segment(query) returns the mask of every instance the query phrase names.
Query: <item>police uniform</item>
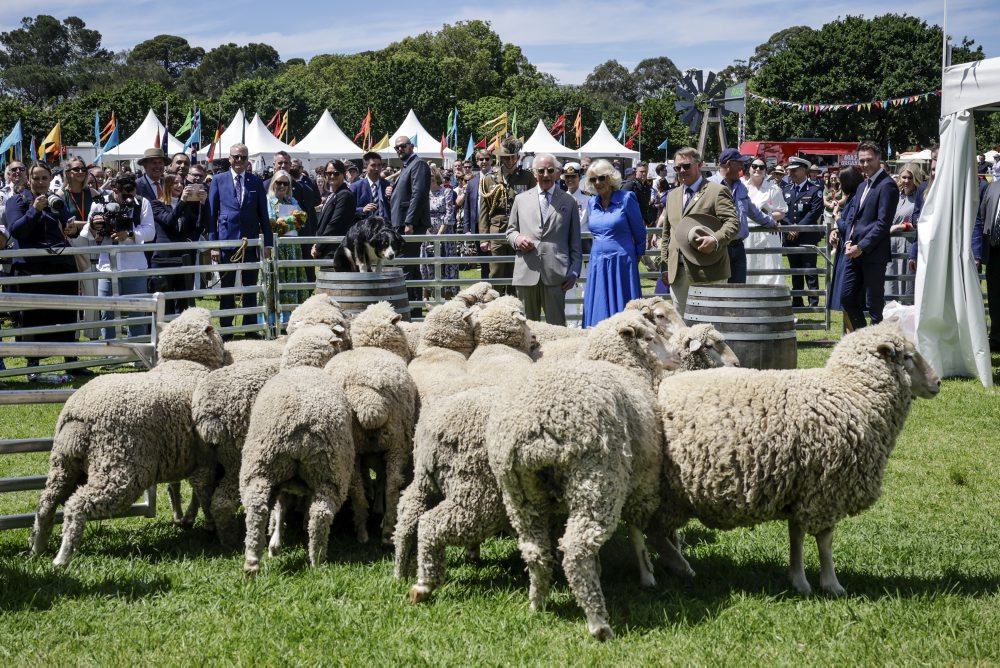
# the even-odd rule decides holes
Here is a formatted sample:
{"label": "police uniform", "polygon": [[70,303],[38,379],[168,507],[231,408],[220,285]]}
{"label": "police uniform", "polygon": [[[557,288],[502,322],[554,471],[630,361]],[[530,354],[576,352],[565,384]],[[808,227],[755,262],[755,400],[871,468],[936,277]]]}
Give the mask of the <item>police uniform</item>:
{"label": "police uniform", "polygon": [[[516,195],[536,187],[536,179],[531,172],[519,166],[511,173],[505,176],[501,167],[497,167],[491,172],[480,177],[480,206],[478,226],[480,234],[505,234],[510,213]],[[502,279],[511,279],[513,275],[513,263],[489,263],[489,280]],[[514,256],[514,249],[504,240],[489,241],[490,254],[494,256]],[[514,294],[512,286],[495,286],[500,293]]]}
{"label": "police uniform", "polygon": [[[783,225],[816,225],[822,223],[823,203],[823,190],[806,179],[802,184],[787,183],[782,186],[783,195],[788,208],[785,218],[781,221]],[[822,231],[815,232],[800,232],[795,240],[789,240],[787,235],[783,235],[783,246],[788,247],[798,247],[806,245],[817,245],[824,235]],[[789,266],[794,269],[815,269],[817,265],[817,255],[810,253],[788,255]],[[792,290],[800,290],[804,289],[803,280],[809,290],[819,290],[818,277],[814,274],[805,276],[792,275]],[[818,306],[818,295],[813,295],[808,298],[810,306]],[[803,301],[800,296],[794,296],[793,306],[803,306]]]}

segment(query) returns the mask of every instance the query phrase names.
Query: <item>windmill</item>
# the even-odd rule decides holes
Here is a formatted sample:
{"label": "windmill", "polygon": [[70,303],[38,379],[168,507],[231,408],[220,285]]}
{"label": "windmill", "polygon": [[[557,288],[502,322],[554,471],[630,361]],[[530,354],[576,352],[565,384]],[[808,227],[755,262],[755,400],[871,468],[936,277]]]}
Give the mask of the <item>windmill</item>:
{"label": "windmill", "polygon": [[711,71],[706,78],[702,70],[688,70],[682,79],[675,79],[674,92],[679,99],[675,104],[675,109],[682,112],[681,121],[687,124],[691,132],[699,131],[698,151],[703,155],[710,126],[715,126],[719,140],[720,152],[727,147],[724,117],[725,113],[736,113],[742,116],[745,112],[745,83],[726,88],[726,82]]}

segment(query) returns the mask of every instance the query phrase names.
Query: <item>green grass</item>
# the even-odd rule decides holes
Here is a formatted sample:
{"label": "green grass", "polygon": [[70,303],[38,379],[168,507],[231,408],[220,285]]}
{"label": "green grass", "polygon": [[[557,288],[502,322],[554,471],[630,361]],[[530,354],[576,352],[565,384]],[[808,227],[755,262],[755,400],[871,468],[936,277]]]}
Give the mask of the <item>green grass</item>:
{"label": "green grass", "polygon": [[[1000,458],[1000,396],[970,380],[949,380],[936,400],[917,401],[888,466],[882,499],[868,512],[841,522],[835,537],[835,558],[847,598],[801,597],[788,591],[786,527],[777,523],[721,533],[693,524],[686,529],[687,554],[699,576],[687,583],[658,570],[658,587],[642,591],[625,534],[620,530],[602,552],[603,583],[617,640],[601,645],[587,638],[583,618],[563,580],[557,580],[547,613],[532,615],[527,606],[527,578],[512,538],[488,541],[481,562],[468,562],[460,550],[449,550],[449,581],[429,603],[414,608],[404,600],[408,584],[393,580],[391,555],[378,547],[356,545],[346,524],[337,531],[330,545],[331,563],[310,570],[300,541],[276,559],[267,559],[257,579],[243,578],[241,551],[224,551],[200,525],[187,531],[172,527],[162,486],[158,518],[90,522],[80,551],[68,571],[58,572],[49,565],[58,543],[58,528],[45,559],[27,557],[27,530],[0,532],[0,661],[3,665],[254,664],[480,664],[698,665],[999,663],[1000,659],[1000,521],[996,463]],[[0,407],[0,433],[4,439],[51,435],[59,406]],[[0,477],[45,472],[46,454],[0,457]],[[0,512],[32,512],[38,492],[0,495]],[[800,346],[800,367],[822,366],[830,351],[825,345]],[[814,587],[819,583],[815,543],[807,541],[807,573]]]}

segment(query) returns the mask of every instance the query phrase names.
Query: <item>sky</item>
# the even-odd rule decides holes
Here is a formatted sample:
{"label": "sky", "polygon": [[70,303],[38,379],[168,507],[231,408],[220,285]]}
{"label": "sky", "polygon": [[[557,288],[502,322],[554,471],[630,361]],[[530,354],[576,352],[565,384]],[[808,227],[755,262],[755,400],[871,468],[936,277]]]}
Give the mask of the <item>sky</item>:
{"label": "sky", "polygon": [[[716,0],[712,2],[681,0],[655,2],[646,0],[549,0],[545,2],[519,0],[468,3],[448,2],[301,0],[294,2],[243,2],[235,15],[233,1],[203,0],[193,3],[171,3],[160,0],[104,0],[96,4],[73,0],[46,0],[36,5],[8,0],[0,0],[0,31],[16,28],[23,16],[43,12],[58,17],[77,16],[102,33],[105,47],[120,51],[161,33],[178,35],[207,50],[224,43],[264,42],[274,46],[284,60],[326,53],[349,53],[380,49],[407,36],[440,29],[443,24],[472,19],[488,20],[503,41],[518,44],[532,63],[564,84],[580,84],[596,66],[612,58],[631,68],[643,58],[668,55],[682,71],[691,68],[718,70],[738,59],[746,59],[775,32],[794,25],[818,26],[845,15],[872,17],[880,14],[905,12],[940,26],[943,22],[945,0],[914,0],[904,3],[879,0],[830,2],[821,0]],[[948,4],[948,31],[957,41],[966,36],[983,46],[987,57],[1000,55],[1000,22],[997,11],[1000,0],[951,0]],[[197,8],[198,20],[192,20],[191,11]]]}

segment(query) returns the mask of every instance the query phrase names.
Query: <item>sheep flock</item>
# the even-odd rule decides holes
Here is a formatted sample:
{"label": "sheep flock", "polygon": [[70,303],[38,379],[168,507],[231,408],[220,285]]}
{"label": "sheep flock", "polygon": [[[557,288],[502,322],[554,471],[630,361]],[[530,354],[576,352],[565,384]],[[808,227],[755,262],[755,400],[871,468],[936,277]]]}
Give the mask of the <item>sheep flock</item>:
{"label": "sheep flock", "polygon": [[[788,523],[790,585],[802,595],[812,592],[803,567],[804,536],[814,536],[820,556],[820,589],[832,595],[843,595],[832,557],[832,535],[838,521],[869,508],[880,496],[886,465],[915,397],[931,398],[940,391],[940,380],[895,323],[882,323],[844,336],[821,369],[774,371],[743,369],[720,333],[709,325],[688,326],[662,297],[641,299],[588,331],[528,321],[520,301],[479,282],[430,311],[423,323],[403,323],[388,303],[375,304],[351,320],[331,297],[315,294],[292,313],[287,335],[275,341],[223,342],[205,309],[191,308],[166,325],[159,340],[159,364],[147,373],[99,375],[66,402],[57,423],[46,487],[42,492],[29,542],[31,555],[47,552],[58,505],[66,515],[54,566],[67,567],[82,544],[85,522],[122,512],[149,486],[168,483],[176,523],[190,527],[198,513],[226,549],[244,545],[244,572],[252,577],[280,550],[291,526],[304,527],[310,566],[319,567],[328,557],[331,525],[338,512],[349,518],[361,543],[372,534],[394,553],[394,573],[413,605],[428,601],[447,578],[445,548],[461,547],[474,559],[484,539],[513,535],[526,567],[528,603],[533,610],[545,609],[557,564],[584,615],[590,636],[604,641],[614,637],[601,584],[601,548],[624,522],[640,586],[653,587],[658,577],[692,578],[696,573],[685,557],[680,532],[691,518],[718,530],[777,520]],[[189,481],[193,497],[185,515],[180,507],[179,482]]]}

